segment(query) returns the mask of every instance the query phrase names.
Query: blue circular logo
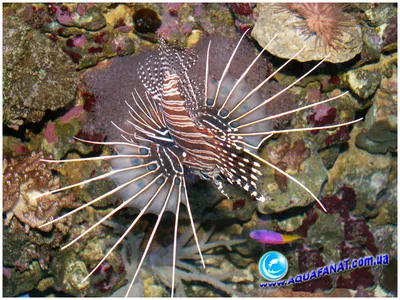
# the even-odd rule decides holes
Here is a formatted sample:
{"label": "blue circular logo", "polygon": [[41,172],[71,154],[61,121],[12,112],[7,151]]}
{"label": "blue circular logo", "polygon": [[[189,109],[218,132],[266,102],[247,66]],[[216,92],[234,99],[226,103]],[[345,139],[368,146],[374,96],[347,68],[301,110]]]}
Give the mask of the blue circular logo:
{"label": "blue circular logo", "polygon": [[286,258],[281,253],[274,251],[270,251],[262,256],[259,262],[259,270],[261,275],[266,279],[270,281],[274,281],[279,280],[285,276],[288,270],[288,262]]}

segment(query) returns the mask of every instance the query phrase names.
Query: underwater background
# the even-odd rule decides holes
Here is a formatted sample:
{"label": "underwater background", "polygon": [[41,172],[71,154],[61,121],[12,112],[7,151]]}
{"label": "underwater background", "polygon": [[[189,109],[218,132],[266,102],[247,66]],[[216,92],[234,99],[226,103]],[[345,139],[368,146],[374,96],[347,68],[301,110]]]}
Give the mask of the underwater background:
{"label": "underwater background", "polygon": [[[293,115],[278,126],[285,128],[323,126],[363,117],[362,121],[350,127],[341,127],[332,131],[315,131],[275,135],[262,146],[259,154],[295,177],[315,193],[327,209],[326,214],[304,190],[272,169],[263,167],[260,185],[270,199],[260,204],[244,191],[227,184],[224,188],[229,195],[229,200],[208,182],[193,179],[189,187],[189,198],[201,245],[204,250],[207,269],[203,269],[193,243],[189,220],[185,208],[181,217],[176,288],[177,295],[190,297],[227,296],[277,297],[340,296],[397,296],[397,5],[393,3],[365,3],[339,7],[343,14],[357,23],[354,29],[339,25],[341,50],[328,43],[317,43],[314,35],[308,35],[294,24],[308,19],[295,14],[297,8],[263,4],[177,4],[85,4],[3,4],[3,296],[124,296],[156,218],[147,214],[87,282],[80,282],[104,256],[138,213],[135,208],[124,209],[69,248],[59,251],[62,247],[111,211],[121,200],[116,194],[54,224],[39,228],[43,224],[107,192],[115,186],[112,181],[101,181],[38,199],[32,196],[103,174],[111,167],[104,161],[88,161],[83,163],[53,164],[43,163],[40,159],[68,159],[112,154],[111,148],[81,143],[73,137],[94,141],[107,141],[102,127],[107,126],[99,115],[119,116],[119,111],[111,111],[97,98],[95,86],[87,77],[101,85],[101,78],[114,75],[104,71],[108,65],[120,62],[121,57],[134,56],[157,47],[157,35],[180,47],[192,47],[204,36],[217,34],[233,38],[250,28],[248,36],[255,51],[260,51],[275,34],[278,38],[265,52],[262,71],[264,79],[293,55],[293,47],[304,45],[309,49],[275,76],[269,92],[275,94],[306,72],[331,51],[329,60],[290,90],[281,101],[289,110],[336,96],[346,91],[350,92],[339,99]],[[258,262],[262,255],[271,250],[281,252],[289,262],[287,278],[345,259],[389,254],[389,265],[360,268],[285,287],[260,289],[259,284],[267,281],[259,273]],[[174,216],[168,213],[164,218],[134,288],[136,296],[161,297],[170,295],[171,246],[173,242]],[[283,235],[302,237],[289,243],[274,245],[251,238],[251,232],[265,229]],[[123,88],[130,88],[128,81],[107,92],[118,96]]]}

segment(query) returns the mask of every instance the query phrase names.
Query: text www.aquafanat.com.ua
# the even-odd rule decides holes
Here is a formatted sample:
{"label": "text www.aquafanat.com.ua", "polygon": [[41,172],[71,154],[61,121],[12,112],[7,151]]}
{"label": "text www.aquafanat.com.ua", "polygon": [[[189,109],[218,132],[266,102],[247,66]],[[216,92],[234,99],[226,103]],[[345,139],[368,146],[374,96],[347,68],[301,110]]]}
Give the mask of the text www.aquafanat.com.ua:
{"label": "text www.aquafanat.com.ua", "polygon": [[349,258],[333,264],[318,268],[318,269],[306,272],[295,276],[288,279],[274,282],[266,283],[260,283],[260,287],[266,288],[270,287],[270,288],[274,287],[292,285],[290,284],[300,283],[319,278],[329,275],[364,267],[379,265],[388,265],[389,261],[388,254],[382,254],[375,257],[371,256],[364,257],[357,259],[352,260]]}

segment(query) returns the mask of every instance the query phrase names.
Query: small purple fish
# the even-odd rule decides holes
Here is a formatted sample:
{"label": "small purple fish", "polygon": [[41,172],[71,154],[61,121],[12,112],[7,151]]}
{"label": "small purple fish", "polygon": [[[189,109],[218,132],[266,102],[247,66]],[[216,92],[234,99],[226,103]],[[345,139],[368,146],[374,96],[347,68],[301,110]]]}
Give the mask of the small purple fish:
{"label": "small purple fish", "polygon": [[279,233],[266,230],[254,230],[250,232],[250,237],[254,239],[263,244],[284,244],[301,239],[302,239],[302,237],[298,235],[291,235],[281,234]]}

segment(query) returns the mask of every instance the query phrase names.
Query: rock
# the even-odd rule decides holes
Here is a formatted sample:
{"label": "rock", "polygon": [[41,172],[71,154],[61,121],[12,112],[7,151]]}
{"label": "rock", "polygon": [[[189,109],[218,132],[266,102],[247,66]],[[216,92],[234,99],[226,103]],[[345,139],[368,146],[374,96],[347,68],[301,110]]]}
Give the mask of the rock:
{"label": "rock", "polygon": [[[260,12],[259,17],[252,32],[252,37],[256,39],[260,46],[265,47],[276,34],[276,38],[266,49],[275,56],[286,59],[290,58],[304,46],[306,47],[295,59],[302,62],[314,60],[321,60],[326,57],[327,53],[325,49],[324,45],[316,45],[316,36],[312,35],[308,38],[299,29],[295,27],[295,23],[302,20],[289,12],[277,9],[273,4],[264,3],[256,5]],[[351,59],[361,52],[362,48],[361,28],[357,27],[354,33],[343,32],[343,48],[337,49],[329,48],[330,56],[327,61],[334,63],[339,63],[347,61]]]}
{"label": "rock", "polygon": [[67,26],[82,28],[88,30],[95,31],[100,29],[106,25],[106,21],[102,13],[103,5],[99,4],[81,3],[83,4],[70,4],[57,6],[56,15],[57,21],[61,24]]}
{"label": "rock", "polygon": [[389,118],[386,120],[380,121],[374,124],[370,127],[366,133],[361,133],[357,135],[356,140],[356,144],[361,148],[365,149],[371,153],[385,153],[389,151],[393,151],[397,150],[397,118]]}
{"label": "rock", "polygon": [[[38,262],[34,261],[29,267],[29,269],[24,271],[25,272],[20,272],[16,270],[12,270],[9,276],[3,275],[3,282],[4,286],[3,295],[7,297],[11,296],[15,297],[20,294],[25,293],[33,289],[42,276],[42,271]],[[5,274],[5,268],[3,268],[3,274]]]}
{"label": "rock", "polygon": [[344,225],[339,215],[337,214],[326,214],[320,211],[319,217],[315,224],[311,226],[307,234],[310,241],[312,245],[320,244],[323,248],[323,253],[330,259],[334,261],[340,261],[340,253],[338,249],[339,244],[345,239],[344,232]]}
{"label": "rock", "polygon": [[303,214],[300,215],[290,216],[282,220],[283,221],[278,221],[278,225],[280,230],[284,230],[286,232],[292,232],[298,229],[302,224],[304,220],[305,216],[304,212]]}
{"label": "rock", "polygon": [[397,151],[397,68],[393,65],[393,72],[391,77],[382,79],[381,86],[377,91],[373,99],[373,104],[366,115],[364,127],[363,131],[356,136],[356,145],[372,153],[385,153],[389,151]]}
{"label": "rock", "polygon": [[370,209],[374,209],[378,194],[387,187],[391,163],[391,158],[390,154],[382,155],[374,155],[366,151],[360,149],[355,145],[354,140],[357,134],[361,132],[361,126],[359,125],[354,127],[350,134],[351,138],[349,142],[349,150],[340,154],[333,168],[328,171],[328,181],[324,189],[324,194],[333,194],[337,187],[344,186],[350,187],[355,190],[357,197],[357,205],[354,211],[354,215],[368,215]]}
{"label": "rock", "polygon": [[56,110],[65,106],[74,100],[77,79],[77,75],[69,57],[51,41],[43,35],[28,26],[20,18],[9,15],[3,19],[4,31],[3,57],[4,59],[3,79],[4,86],[3,97],[4,121],[7,126],[16,130],[23,124],[33,122],[39,122],[45,114],[46,110]]}
{"label": "rock", "polygon": [[382,274],[380,278],[380,283],[384,290],[391,294],[390,296],[392,296],[397,297],[398,293],[397,291],[398,289],[398,285],[397,276],[393,276],[393,274],[397,274],[397,269],[398,262],[397,264],[397,259],[391,259],[393,260],[389,262],[389,265],[384,267],[383,270]]}
{"label": "rock", "polygon": [[89,280],[81,281],[88,275],[88,271],[83,261],[72,261],[65,266],[65,271],[63,280],[63,284],[65,292],[72,294],[74,294],[78,291],[82,291],[86,290],[89,286],[90,282]]}
{"label": "rock", "polygon": [[[316,150],[310,150],[311,145],[311,141],[304,138],[304,142],[299,136],[291,135],[290,136],[282,134],[276,141],[272,140],[264,147],[262,156],[268,161],[283,170],[303,184],[315,194],[318,194],[321,186],[326,177],[326,170],[321,159]],[[258,184],[261,192],[268,196],[266,202],[258,202],[258,211],[264,214],[279,212],[295,207],[300,207],[305,206],[315,201],[306,190],[292,180],[287,178],[266,165],[262,171],[263,175]]]}
{"label": "rock", "polygon": [[54,283],[54,279],[53,277],[49,277],[41,280],[36,287],[39,291],[43,292],[47,289],[51,287]]}
{"label": "rock", "polygon": [[381,80],[381,74],[377,72],[371,72],[360,68],[360,69],[348,71],[347,76],[344,76],[343,81],[347,83],[350,88],[355,94],[363,99],[367,99],[369,97],[374,93],[378,86]]}
{"label": "rock", "polygon": [[393,180],[393,182],[389,182],[388,187],[385,191],[381,199],[379,199],[378,208],[378,216],[370,221],[373,223],[382,225],[387,224],[393,224],[393,225],[397,224],[397,180]]}
{"label": "rock", "polygon": [[366,10],[365,13],[366,18],[375,26],[379,26],[385,23],[397,14],[396,7],[393,3],[372,3],[374,4],[370,4],[370,9]]}
{"label": "rock", "polygon": [[384,253],[389,255],[389,260],[394,259],[397,255],[397,246],[398,242],[397,235],[397,225],[383,225],[385,226],[380,225],[376,226],[377,225],[372,225],[374,238],[376,242],[378,249],[378,253]]}

